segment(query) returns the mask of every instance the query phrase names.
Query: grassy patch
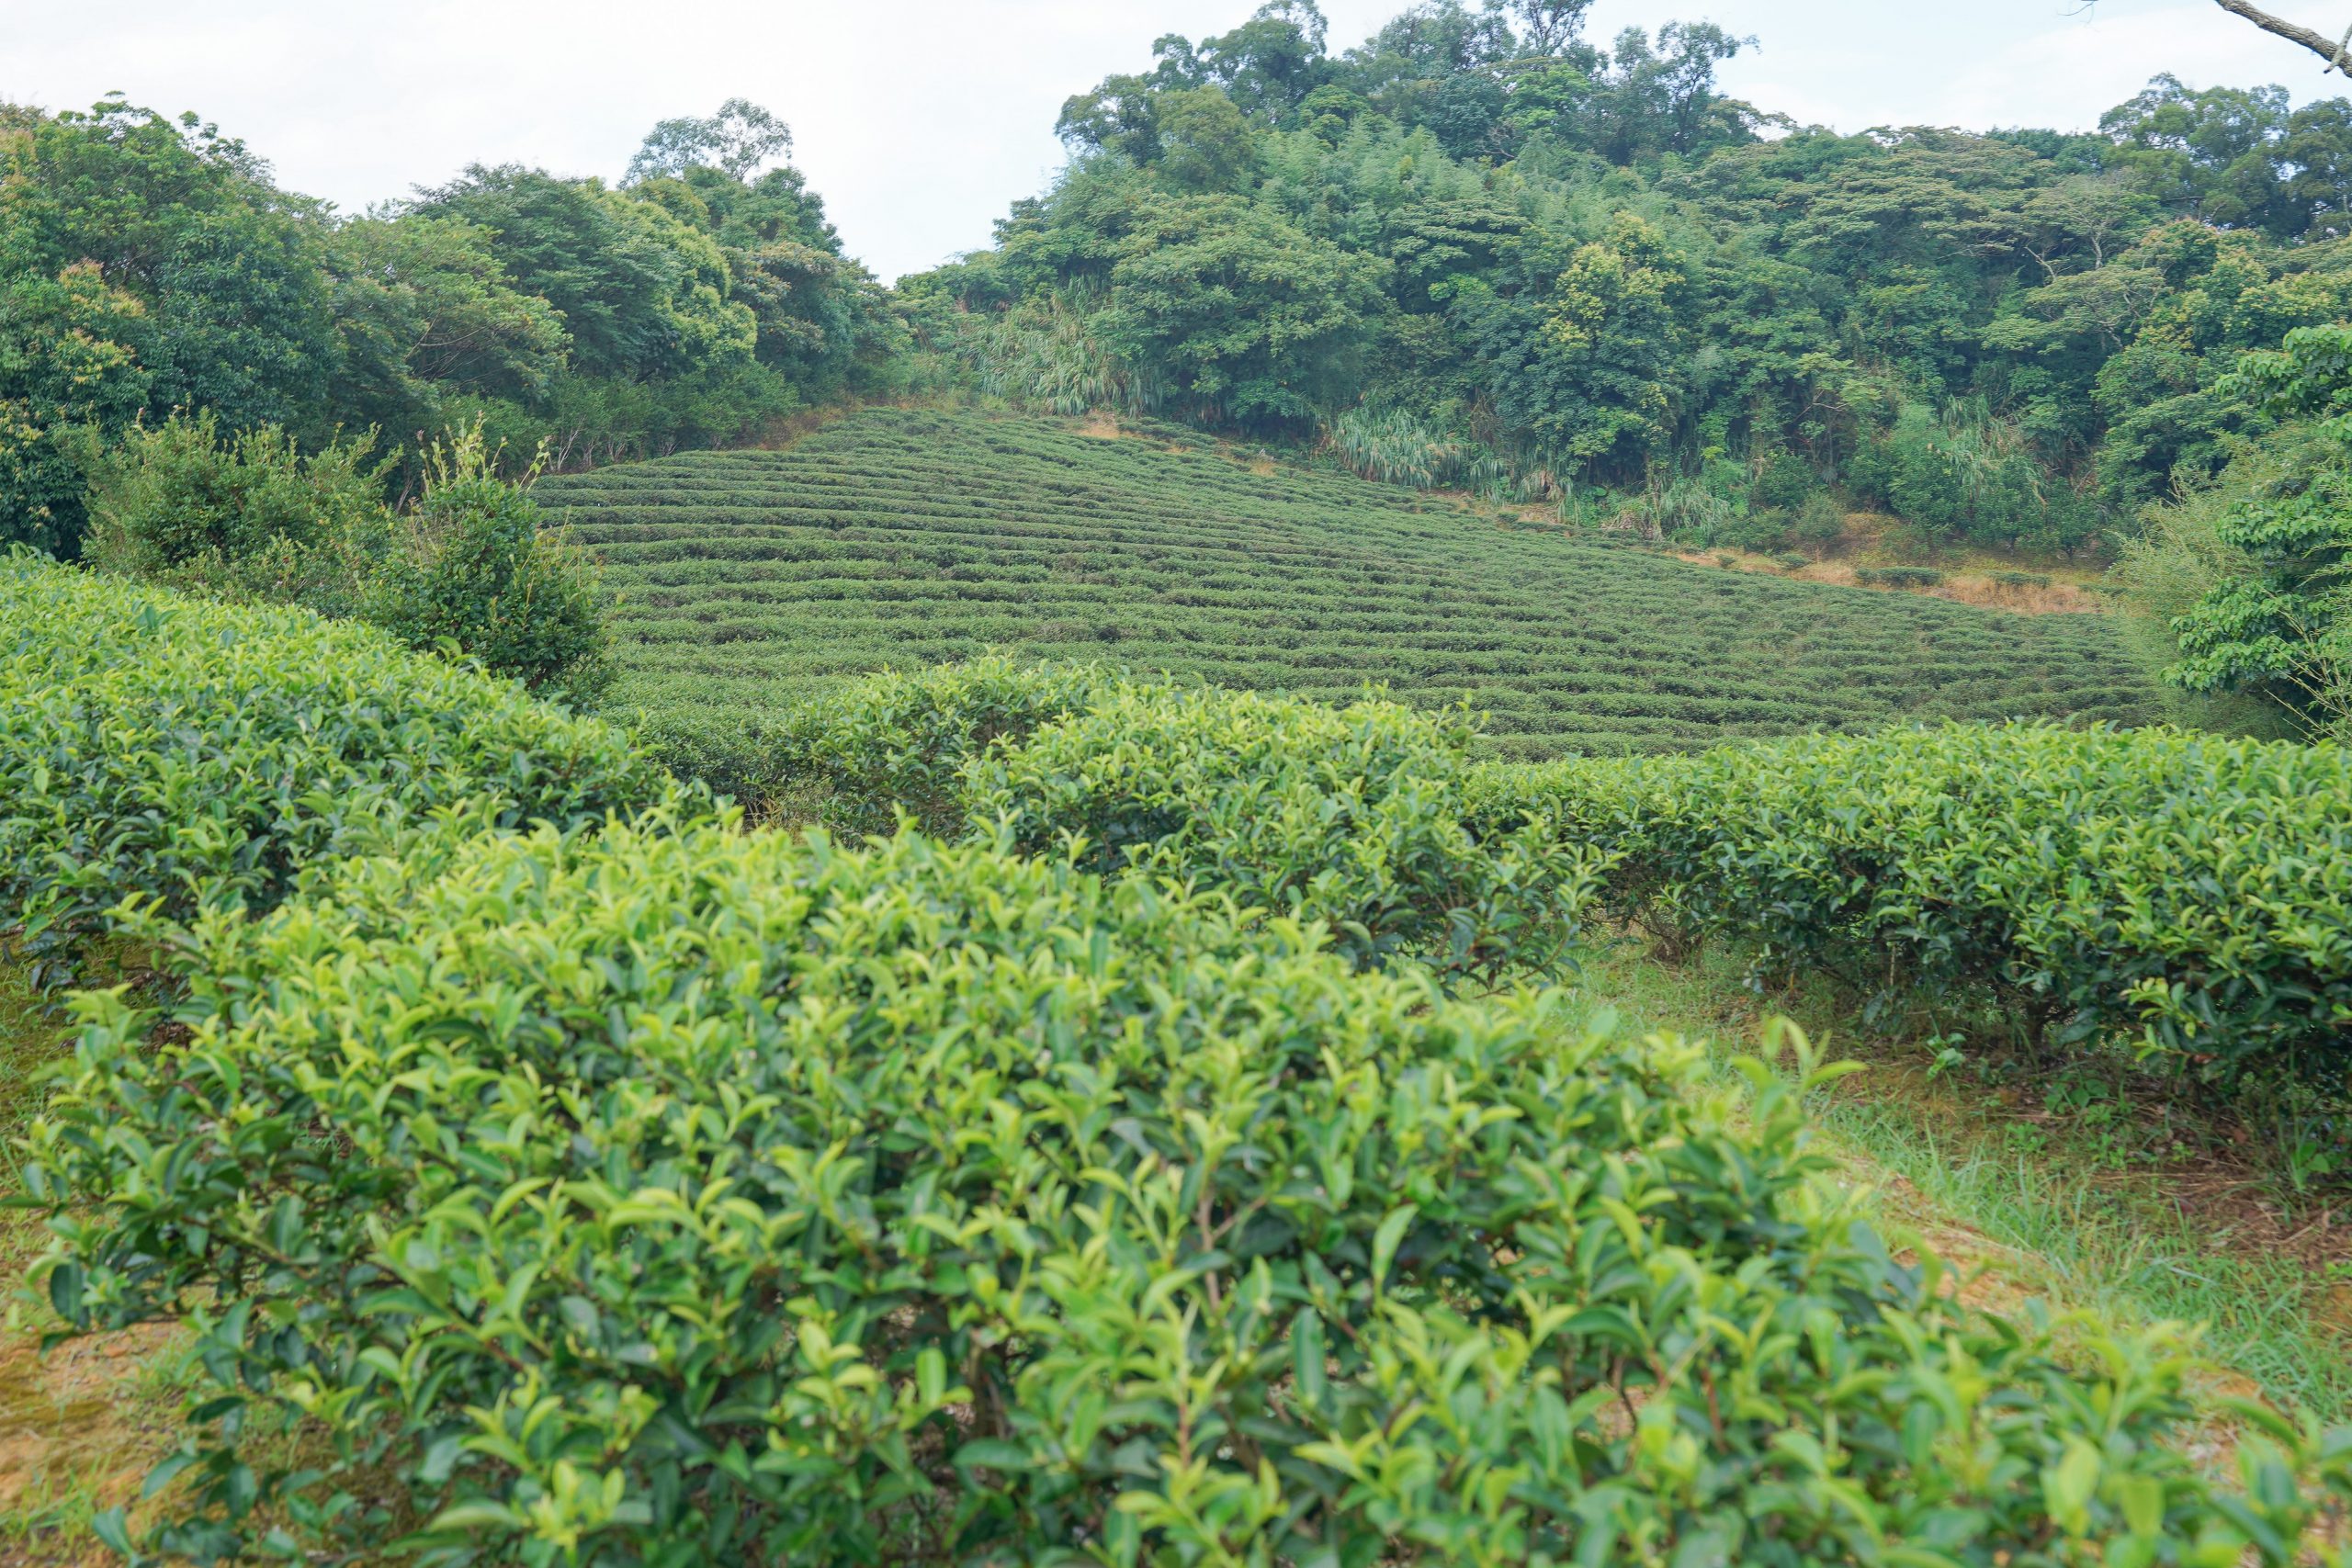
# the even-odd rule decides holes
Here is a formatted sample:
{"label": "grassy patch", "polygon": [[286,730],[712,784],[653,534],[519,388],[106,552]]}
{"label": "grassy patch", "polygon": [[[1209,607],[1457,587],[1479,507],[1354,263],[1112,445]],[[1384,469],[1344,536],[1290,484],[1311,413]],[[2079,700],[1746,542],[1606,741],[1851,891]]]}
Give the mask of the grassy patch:
{"label": "grassy patch", "polygon": [[1930,1074],[1925,1051],[1860,1027],[1851,1004],[1826,982],[1805,983],[1766,999],[1748,988],[1738,955],[1718,949],[1687,965],[1668,966],[1630,942],[1607,951],[1587,967],[1582,991],[1642,1027],[1707,1036],[1747,1050],[1770,1015],[1789,1016],[1831,1051],[1871,1064],[1826,1092],[1814,1113],[1855,1179],[1877,1188],[1883,1213],[1955,1259],[1986,1264],[2017,1297],[2036,1296],[2126,1326],[2167,1319],[2205,1324],[2207,1353],[2232,1375],[2216,1378],[2210,1393],[2300,1404],[2333,1423],[2352,1416],[2352,1223],[2338,1224],[2333,1210],[2288,1202],[2263,1168],[2219,1149],[2122,1124],[2110,1102],[2057,1103],[1966,1077]]}
{"label": "grassy patch", "polygon": [[[147,1473],[176,1438],[183,1393],[194,1378],[177,1329],[155,1326],[74,1341],[43,1354],[40,1341],[55,1321],[26,1276],[47,1241],[41,1224],[20,1210],[0,1210],[0,1274],[9,1298],[0,1335],[0,1566],[115,1562],[91,1531],[91,1519],[107,1508],[132,1504]],[[45,1075],[67,1048],[64,1021],[17,963],[0,957],[0,1147],[13,1144],[40,1109]],[[0,1157],[0,1176],[12,1194],[17,1189],[13,1153]]]}

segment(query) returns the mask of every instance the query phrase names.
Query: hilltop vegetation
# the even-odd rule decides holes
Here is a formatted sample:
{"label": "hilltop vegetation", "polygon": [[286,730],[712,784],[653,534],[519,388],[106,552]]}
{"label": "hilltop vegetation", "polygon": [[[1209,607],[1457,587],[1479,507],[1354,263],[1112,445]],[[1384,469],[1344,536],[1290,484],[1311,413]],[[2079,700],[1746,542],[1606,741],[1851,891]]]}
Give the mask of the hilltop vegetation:
{"label": "hilltop vegetation", "polygon": [[209,413],[229,433],[271,430],[315,451],[343,435],[376,441],[388,456],[393,493],[414,490],[424,456],[412,443],[479,420],[523,462],[543,441],[555,462],[592,463],[741,438],[791,410],[888,383],[905,335],[871,276],[845,255],[819,200],[784,157],[790,134],[763,110],[736,102],[710,120],[661,126],[619,186],[516,166],[473,166],[447,184],[356,218],[276,186],[261,156],[192,114],[174,120],[112,97],[85,111],[51,114],[0,104],[0,546],[20,541],[71,557],[81,549],[92,467],[125,431],[182,411]]}
{"label": "hilltop vegetation", "polygon": [[1850,730],[1910,717],[2073,716],[2130,722],[2152,716],[2152,693],[2103,619],[1986,613],[1937,601],[1725,574],[1539,527],[1509,526],[1341,474],[1258,472],[1209,451],[1090,436],[1064,422],[869,410],[832,423],[782,452],[695,455],[542,480],[538,499],[605,563],[626,671],[613,709],[648,715],[680,762],[755,793],[758,738],[795,699],[888,663],[906,669],[1000,648],[1027,658],[1091,658],[1344,702],[1373,681],[1423,706],[1472,700],[1514,752],[1645,750],[1824,727]]}
{"label": "hilltop vegetation", "polygon": [[[2180,569],[2135,575],[2161,663],[2192,691],[2250,691],[2300,724],[2352,724],[2334,558],[2281,561],[2310,530],[2211,517],[2199,494],[2267,488],[2340,537],[2346,448],[2324,435],[2330,396],[2261,371],[2259,355],[2352,316],[2352,104],[2158,78],[2089,130],[1804,128],[1724,93],[1715,73],[1752,41],[1682,20],[1588,39],[1589,0],[1425,0],[1349,49],[1309,0],[1269,0],[1227,33],[1159,39],[1151,64],[1071,96],[1057,123],[1072,158],[1042,194],[1013,203],[989,247],[885,289],[846,255],[775,115],[744,100],[657,126],[616,181],[487,164],[356,218],[277,187],[254,152],[191,116],[176,123],[112,98],[79,114],[0,107],[0,536],[76,555],[122,456],[176,413],[364,474],[398,508],[416,501],[434,442],[472,428],[509,477],[754,441],[797,411],[881,396],[969,394],[1045,412],[1153,414],[1326,456],[1388,483],[1453,486],[1701,548],[1821,554],[1855,508],[1892,514],[1906,565],[1957,547],[2106,563],[2148,538],[2181,544]],[[245,574],[283,597],[303,597],[305,572]]]}
{"label": "hilltop vegetation", "polygon": [[1226,35],[1159,39],[1152,66],[1070,98],[1059,123],[1074,161],[1045,194],[1014,205],[989,251],[901,284],[921,329],[1004,392],[1061,406],[1117,402],[1268,433],[1329,430],[1369,471],[1477,478],[1532,499],[1631,491],[1657,521],[1701,544],[1800,531],[1806,494],[1826,486],[1910,519],[1930,536],[2069,551],[2132,524],[2140,505],[2214,469],[2269,422],[2259,405],[2219,385],[2239,353],[2346,315],[2346,104],[2338,99],[2290,111],[2283,90],[2195,90],[2166,75],[2085,133],[1891,128],[1854,136],[1789,126],[1718,88],[1715,69],[1751,43],[1702,22],[1629,28],[1605,45],[1582,34],[1589,0],[1415,6],[1354,49],[1339,49],[1311,3],[1273,0]]}

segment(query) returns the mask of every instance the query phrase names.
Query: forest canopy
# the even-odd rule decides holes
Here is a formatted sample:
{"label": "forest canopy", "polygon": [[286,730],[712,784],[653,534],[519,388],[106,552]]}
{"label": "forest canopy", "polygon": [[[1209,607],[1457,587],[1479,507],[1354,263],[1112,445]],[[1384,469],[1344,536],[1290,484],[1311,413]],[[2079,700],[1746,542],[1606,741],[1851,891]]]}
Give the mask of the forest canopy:
{"label": "forest canopy", "polygon": [[112,97],[85,111],[52,113],[0,106],[0,538],[73,554],[85,533],[88,477],[102,450],[135,425],[200,412],[232,432],[270,427],[315,450],[368,430],[396,457],[393,483],[414,484],[425,448],[447,430],[481,424],[511,452],[526,455],[544,443],[560,467],[737,441],[796,409],[886,387],[904,357],[904,335],[878,283],[849,256],[799,172],[780,160],[790,137],[765,111],[734,101],[709,121],[665,121],[618,186],[517,166],[471,166],[450,183],[353,217],[277,186],[261,158],[191,114],[175,119]]}
{"label": "forest canopy", "polygon": [[2071,552],[2131,525],[2143,505],[2211,475],[2272,423],[2264,407],[2219,388],[2239,355],[2348,314],[2346,234],[2352,231],[2352,103],[2291,104],[2281,87],[2196,89],[2167,74],[2086,131],[1885,127],[1852,135],[1801,125],[1725,94],[1716,70],[1755,41],[1683,21],[1588,38],[1586,0],[1429,0],[1353,49],[1335,51],[1310,0],[1272,0],[1228,34],[1159,39],[1150,66],[1069,97],[1058,122],[1071,162],[1048,192],[1013,205],[990,248],[900,286],[925,340],[967,356],[989,386],[1042,405],[1112,401],[1271,437],[1329,432],[1363,471],[1459,482],[1498,477],[1519,499],[1556,499],[1594,488],[1642,493],[1656,525],[1698,543],[1770,545],[1792,533],[1807,495],[1828,487],[1953,542]]}

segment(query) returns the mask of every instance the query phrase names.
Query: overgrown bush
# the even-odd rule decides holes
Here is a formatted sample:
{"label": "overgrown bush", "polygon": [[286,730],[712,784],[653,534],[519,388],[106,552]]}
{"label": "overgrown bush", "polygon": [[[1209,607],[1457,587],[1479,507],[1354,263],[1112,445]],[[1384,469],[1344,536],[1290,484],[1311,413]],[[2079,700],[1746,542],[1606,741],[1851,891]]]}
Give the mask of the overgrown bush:
{"label": "overgrown bush", "polygon": [[[1822,1198],[1794,1086],[1751,1066],[1759,1092],[1737,1118],[1691,1092],[1701,1052],[1565,1030],[1543,998],[1461,1009],[1408,978],[1354,975],[1285,923],[1246,930],[1224,902],[907,834],[860,853],[712,820],[487,838],[419,865],[377,858],[258,923],[212,915],[188,938],[189,1029],[164,1030],[110,993],[87,997],[74,1076],[30,1136],[25,1174],[59,1238],[42,1270],[52,1303],[76,1329],[181,1318],[214,1385],[192,1396],[188,1443],[163,1469],[157,1549],[208,1558],[243,1549],[537,1563],[896,1562],[2025,1563],[2289,1563],[2312,1514],[2297,1483],[2342,1476],[2346,1456],[2262,1414],[2245,1499],[2218,1500],[2167,1436],[2187,1413],[2179,1341],[2163,1333],[2055,1354],[2048,1327],[1986,1321]],[[290,1470],[252,1437],[270,1410],[317,1423]]]}
{"label": "overgrown bush", "polygon": [[1759,510],[1794,513],[1822,490],[1821,480],[1812,463],[1798,454],[1784,450],[1773,454],[1756,467],[1750,489],[1751,503]]}
{"label": "overgrown bush", "polygon": [[0,561],[0,903],[20,939],[45,952],[99,930],[117,903],[137,897],[180,918],[218,900],[262,909],[284,897],[304,866],[353,852],[391,829],[477,796],[491,821],[580,820],[653,795],[660,771],[633,756],[617,730],[533,703],[511,685],[401,650],[380,633],[289,609],[235,607],[102,578],[22,554]]}
{"label": "overgrown bush", "polygon": [[1429,490],[1457,477],[1464,458],[1460,442],[1401,408],[1352,408],[1342,412],[1330,425],[1328,440],[1344,466],[1363,478]]}
{"label": "overgrown bush", "polygon": [[1163,393],[1152,373],[1127,361],[1101,338],[1100,299],[1082,290],[1020,302],[1002,311],[978,315],[956,311],[943,318],[952,335],[955,352],[970,365],[981,390],[1022,407],[1065,416],[1110,412],[1143,416],[1158,408]]}
{"label": "overgrown bush", "polygon": [[306,456],[286,432],[273,424],[223,434],[209,409],[193,416],[175,412],[156,427],[133,427],[92,465],[86,505],[91,529],[85,554],[102,570],[228,598],[303,603],[330,613],[350,613],[362,578],[381,548],[385,531],[384,479],[393,459],[371,460],[373,435],[334,441]]}
{"label": "overgrown bush", "polygon": [[1781,543],[1796,547],[1822,548],[1834,543],[1843,536],[1846,525],[1846,513],[1834,496],[1826,490],[1815,490],[1790,515],[1781,536]]}
{"label": "overgrown bush", "polygon": [[2170,1065],[2226,1085],[2289,1086],[2341,1108],[2352,1047],[2352,752],[2335,746],[2234,741],[2170,731],[1952,727],[1756,744],[1690,757],[1565,763],[1490,773],[1479,784],[1481,819],[1507,825],[1529,809],[1553,816],[1569,837],[1621,853],[1613,888],[1622,910],[1691,932],[1728,930],[1761,938],[1774,956],[1834,968],[1871,990],[1896,974],[1949,999],[1983,987],[2059,1044],[2119,1034]]}
{"label": "overgrown bush", "polygon": [[603,592],[593,562],[555,532],[528,491],[532,472],[514,484],[499,477],[497,454],[478,427],[456,433],[426,455],[423,494],[395,529],[393,547],[368,586],[362,613],[414,648],[447,647],[538,694],[584,705],[605,693],[616,674]]}
{"label": "overgrown bush", "polygon": [[1895,566],[1881,568],[1858,567],[1854,573],[1857,582],[1895,589],[1917,589],[1940,585],[1946,579],[1940,570],[1912,566]]}

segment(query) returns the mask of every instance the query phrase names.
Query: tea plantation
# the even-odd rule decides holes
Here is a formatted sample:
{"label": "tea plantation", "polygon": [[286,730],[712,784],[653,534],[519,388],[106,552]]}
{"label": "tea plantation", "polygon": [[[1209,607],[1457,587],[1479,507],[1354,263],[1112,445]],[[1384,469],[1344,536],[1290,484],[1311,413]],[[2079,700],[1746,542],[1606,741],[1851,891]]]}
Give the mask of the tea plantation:
{"label": "tea plantation", "polygon": [[2075,717],[2132,722],[2152,716],[2152,695],[2107,625],[2093,616],[2015,616],[1929,600],[1723,573],[1537,527],[1507,527],[1396,488],[1291,469],[1258,473],[1216,453],[1086,435],[1066,422],[869,409],[829,425],[785,452],[699,453],[544,480],[537,493],[603,558],[621,604],[628,673],[616,706],[644,711],[684,749],[766,720],[795,699],[876,667],[916,668],[1000,648],[1025,658],[1086,659],[1197,676],[1218,684],[1346,701],[1374,681],[1418,706],[1462,701],[1487,713],[1502,750],[1524,756],[1655,750],[1812,729],[1859,730],[1908,718]]}
{"label": "tea plantation", "polygon": [[[1923,732],[1815,759],[1883,808],[1785,788],[1747,803],[1733,752],[1654,776],[1619,760],[1532,767],[1483,759],[1468,720],[1371,699],[1343,707],[997,658],[848,686],[781,723],[812,830],[761,826],[642,765],[623,732],[306,614],[214,606],[21,558],[0,565],[0,832],[29,922],[92,963],[128,940],[164,972],[72,998],[79,1036],[8,1158],[47,1238],[24,1302],[60,1340],[160,1322],[193,1348],[184,1423],[133,1511],[102,1511],[90,1529],[128,1555],[534,1564],[1672,1563],[2290,1565],[2352,1491],[2352,1438],[2248,1404],[2236,1476],[2210,1476],[2191,1459],[2193,1341],[2180,1330],[1990,1315],[1828,1187],[1806,1100],[1839,1066],[1740,1064],[1752,1093],[1708,1093],[1702,1049],[1578,1021],[1544,981],[1595,913],[1630,897],[1843,942],[1981,941],[1954,963],[2046,987],[2077,1010],[2249,1021],[2276,1056],[2333,1032],[2343,1015],[2342,887],[2297,857],[2346,797],[2336,750],[2223,750],[2041,728]],[[2157,950],[2087,890],[2030,929],[2001,898],[2039,901],[2031,850],[2060,830],[2116,836],[2124,905],[2174,878],[2244,889]],[[1898,906],[1949,866],[1935,824],[1997,821],[1947,930]],[[1883,898],[1829,886],[1857,854],[1886,861]],[[902,805],[920,818],[854,843],[848,830]]]}

